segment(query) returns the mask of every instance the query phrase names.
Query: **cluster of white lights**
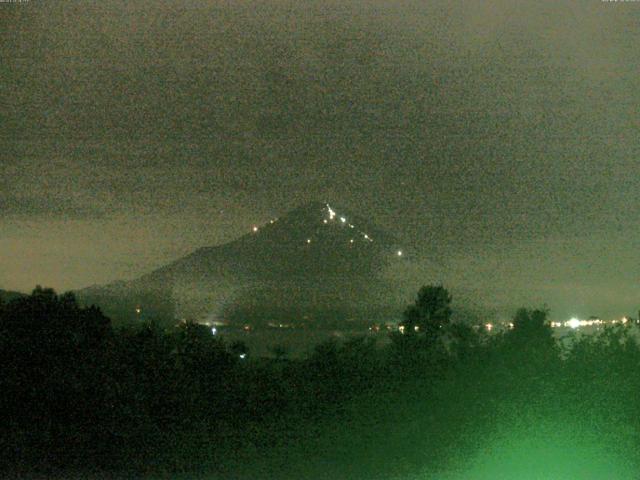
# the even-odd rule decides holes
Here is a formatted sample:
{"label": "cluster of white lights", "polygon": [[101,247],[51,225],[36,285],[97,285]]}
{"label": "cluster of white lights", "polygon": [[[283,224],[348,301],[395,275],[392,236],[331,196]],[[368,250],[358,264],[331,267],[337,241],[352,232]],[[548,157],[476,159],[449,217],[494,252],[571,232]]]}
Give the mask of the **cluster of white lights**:
{"label": "cluster of white lights", "polygon": [[[331,208],[329,204],[326,204],[326,207],[329,214],[329,219],[323,219],[323,224],[328,224],[328,222],[335,219],[337,215],[335,211]],[[360,235],[366,240],[373,243],[373,239],[367,234],[365,232],[359,231]],[[343,216],[339,216],[340,223],[347,224],[347,219]],[[348,223],[349,228],[355,229],[355,225]],[[351,240],[350,243],[354,243]]]}
{"label": "cluster of white lights", "polygon": [[[328,220],[327,218],[323,219],[323,224],[328,224],[329,222],[334,220],[337,216],[336,212],[331,208],[329,204],[326,204],[326,208],[329,215]],[[348,224],[349,228],[355,229],[355,225],[348,223],[346,217],[340,215],[339,219],[342,224]],[[362,236],[364,240],[371,242],[375,241],[366,233],[361,231],[357,232]],[[252,232],[256,234],[259,230],[259,227],[255,224],[252,228]],[[399,257],[403,256],[402,250],[398,250],[394,253]],[[312,239],[307,237],[306,244],[312,244]],[[274,224],[277,220],[277,218],[269,221],[270,224]],[[352,238],[349,243],[352,244],[356,241]],[[140,313],[137,308],[135,312]]]}
{"label": "cluster of white lights", "polygon": [[608,324],[625,324],[629,321],[629,317],[624,317],[619,320],[615,319],[608,321],[600,319],[594,319],[582,320],[574,317],[569,320],[564,322],[551,322],[551,327],[555,328],[559,328],[563,327],[567,328],[576,329],[582,327],[587,327],[598,326]]}
{"label": "cluster of white lights", "polygon": [[[550,322],[550,327],[555,328],[566,328],[577,329],[583,327],[588,327],[612,324],[627,324],[630,320],[627,316],[620,319],[607,320],[597,319],[581,320],[575,317],[563,322],[557,321]],[[515,324],[511,322],[497,324],[491,323],[485,323],[483,326],[486,331],[490,332],[499,327],[513,329]]]}
{"label": "cluster of white lights", "polygon": [[[336,216],[336,212],[331,208],[329,204],[326,204],[326,207],[329,214],[329,219],[324,219],[322,223],[327,224],[330,220],[334,220]],[[366,232],[359,231],[360,235],[366,240],[373,243],[373,240]],[[397,250],[394,254],[398,257],[403,257],[403,250]],[[343,215],[339,217],[341,223],[346,224],[348,220]],[[352,229],[356,229],[354,225],[348,222],[348,226]],[[350,244],[354,244],[354,239],[350,239]]]}

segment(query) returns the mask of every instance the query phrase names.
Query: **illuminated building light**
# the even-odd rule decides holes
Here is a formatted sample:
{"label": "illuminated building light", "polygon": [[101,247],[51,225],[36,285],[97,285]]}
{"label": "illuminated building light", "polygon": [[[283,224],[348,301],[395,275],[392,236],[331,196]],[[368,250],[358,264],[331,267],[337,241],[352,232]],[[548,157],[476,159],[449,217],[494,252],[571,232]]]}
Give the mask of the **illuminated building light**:
{"label": "illuminated building light", "polygon": [[353,229],[355,227],[351,224],[349,224],[349,227]]}
{"label": "illuminated building light", "polygon": [[333,220],[336,215],[335,211],[327,204],[327,208],[329,213],[330,219],[331,220]]}
{"label": "illuminated building light", "polygon": [[246,357],[246,353],[241,353],[239,356],[240,359],[245,359]]}
{"label": "illuminated building light", "polygon": [[414,327],[414,331],[417,332],[419,331],[419,326],[417,325],[415,326]]}
{"label": "illuminated building light", "polygon": [[403,334],[405,333],[405,327],[404,325],[400,325],[398,328],[399,332]]}
{"label": "illuminated building light", "polygon": [[509,322],[508,325],[509,328],[512,329],[514,328],[514,324],[513,322]]}
{"label": "illuminated building light", "polygon": [[491,332],[493,328],[493,324],[492,323],[488,323],[484,325],[486,326],[484,327],[488,330],[487,331]]}
{"label": "illuminated building light", "polygon": [[212,327],[211,329],[212,335],[216,335],[217,333],[217,329],[216,327]]}
{"label": "illuminated building light", "polygon": [[325,218],[323,221],[324,224],[327,224],[328,222],[327,218],[326,220]]}
{"label": "illuminated building light", "polygon": [[253,232],[257,232],[258,231],[258,227],[257,226],[253,226],[253,229],[252,227]]}
{"label": "illuminated building light", "polygon": [[363,235],[365,239],[369,240],[370,239],[368,235],[366,234]]}
{"label": "illuminated building light", "polygon": [[140,314],[141,313],[141,309],[140,307],[136,307],[135,310],[136,314]]}
{"label": "illuminated building light", "polygon": [[576,329],[581,326],[581,321],[578,319],[574,317],[567,321],[565,325],[573,329]]}
{"label": "illuminated building light", "polygon": [[343,223],[347,222],[346,221],[346,218],[344,217],[340,217],[340,221]]}

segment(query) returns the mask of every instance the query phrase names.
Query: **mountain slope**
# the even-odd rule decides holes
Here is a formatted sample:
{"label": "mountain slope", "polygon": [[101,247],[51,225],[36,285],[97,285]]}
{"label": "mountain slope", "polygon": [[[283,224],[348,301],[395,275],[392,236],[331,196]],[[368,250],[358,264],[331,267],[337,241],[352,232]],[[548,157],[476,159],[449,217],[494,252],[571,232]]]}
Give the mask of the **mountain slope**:
{"label": "mountain slope", "polygon": [[280,218],[272,220],[232,242],[217,246],[201,248],[191,254],[132,281],[115,283],[101,287],[93,287],[77,292],[82,302],[99,304],[106,313],[119,318],[128,319],[144,316],[171,321],[177,318],[213,319],[249,323],[276,321],[316,320],[360,318],[373,315],[385,309],[386,295],[390,287],[380,274],[390,263],[404,261],[393,236],[377,228],[365,219],[337,209],[325,203],[316,202],[299,207]]}

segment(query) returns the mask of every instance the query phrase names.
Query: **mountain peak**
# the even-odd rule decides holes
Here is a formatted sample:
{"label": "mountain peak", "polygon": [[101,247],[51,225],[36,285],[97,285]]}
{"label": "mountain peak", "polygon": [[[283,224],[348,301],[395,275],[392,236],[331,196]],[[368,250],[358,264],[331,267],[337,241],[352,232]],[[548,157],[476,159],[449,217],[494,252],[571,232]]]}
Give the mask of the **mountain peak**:
{"label": "mountain peak", "polygon": [[299,206],[288,212],[281,217],[272,219],[260,226],[254,226],[249,234],[242,239],[249,242],[264,241],[282,244],[294,242],[295,243],[316,244],[317,241],[345,243],[346,246],[354,247],[361,244],[372,244],[376,240],[383,240],[387,243],[394,244],[391,236],[374,225],[367,219],[349,213],[333,204],[326,202],[314,201]]}
{"label": "mountain peak", "polygon": [[[164,310],[175,310],[172,315],[197,317],[214,311],[223,316],[234,310],[241,318],[260,317],[257,311],[282,312],[314,312],[318,315],[333,316],[338,311],[350,312],[354,309],[367,309],[379,301],[379,296],[390,288],[380,273],[402,255],[392,235],[376,227],[367,219],[349,213],[331,203],[314,201],[299,206],[279,217],[253,228],[242,237],[219,246],[200,249],[187,256],[128,283],[126,287],[118,288],[119,294],[118,303],[131,315],[143,304],[148,312],[151,304]],[[114,298],[115,292],[105,290],[102,300]]]}

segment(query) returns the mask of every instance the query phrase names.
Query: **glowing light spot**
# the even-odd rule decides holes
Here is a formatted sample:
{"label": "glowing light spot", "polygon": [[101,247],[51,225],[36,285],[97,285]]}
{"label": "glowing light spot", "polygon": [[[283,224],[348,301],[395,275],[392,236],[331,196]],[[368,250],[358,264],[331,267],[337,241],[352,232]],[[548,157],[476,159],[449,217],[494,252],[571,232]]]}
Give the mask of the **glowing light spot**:
{"label": "glowing light spot", "polygon": [[398,250],[397,252],[397,256],[401,257],[403,254],[402,250]]}
{"label": "glowing light spot", "polygon": [[414,326],[414,331],[417,332],[419,331],[419,326],[417,325]]}
{"label": "glowing light spot", "polygon": [[306,241],[307,244],[310,244],[311,243],[311,239],[309,237]]}
{"label": "glowing light spot", "polygon": [[328,222],[327,218],[326,220],[325,218],[323,221],[324,224],[327,224]]}
{"label": "glowing light spot", "polygon": [[335,211],[327,204],[327,208],[329,213],[330,219],[331,220],[333,220],[336,215]]}
{"label": "glowing light spot", "polygon": [[353,229],[355,227],[351,224],[349,224],[349,227]]}
{"label": "glowing light spot", "polygon": [[347,222],[346,221],[346,218],[344,217],[340,217],[340,221],[343,223]]}
{"label": "glowing light spot", "polygon": [[580,320],[574,317],[575,318],[571,318],[568,322],[567,320],[566,325],[573,329],[577,329],[581,324]]}
{"label": "glowing light spot", "polygon": [[492,323],[488,323],[484,325],[486,326],[484,327],[488,330],[487,331],[491,332],[493,328],[493,324]]}
{"label": "glowing light spot", "polygon": [[136,307],[135,310],[136,314],[140,314],[141,313],[141,309],[140,307]]}
{"label": "glowing light spot", "polygon": [[257,226],[253,226],[252,230],[253,230],[254,233],[258,231],[258,227]]}
{"label": "glowing light spot", "polygon": [[212,335],[216,335],[217,333],[217,329],[216,327],[212,327],[211,329]]}
{"label": "glowing light spot", "polygon": [[364,234],[364,238],[368,240],[369,240],[369,236],[366,234]]}
{"label": "glowing light spot", "polygon": [[353,244],[354,243],[354,239],[350,239],[350,243]]}
{"label": "glowing light spot", "polygon": [[400,325],[398,328],[399,332],[403,334],[405,333],[405,327],[404,325]]}
{"label": "glowing light spot", "polygon": [[246,357],[246,353],[241,353],[239,356],[240,359],[245,359]]}

